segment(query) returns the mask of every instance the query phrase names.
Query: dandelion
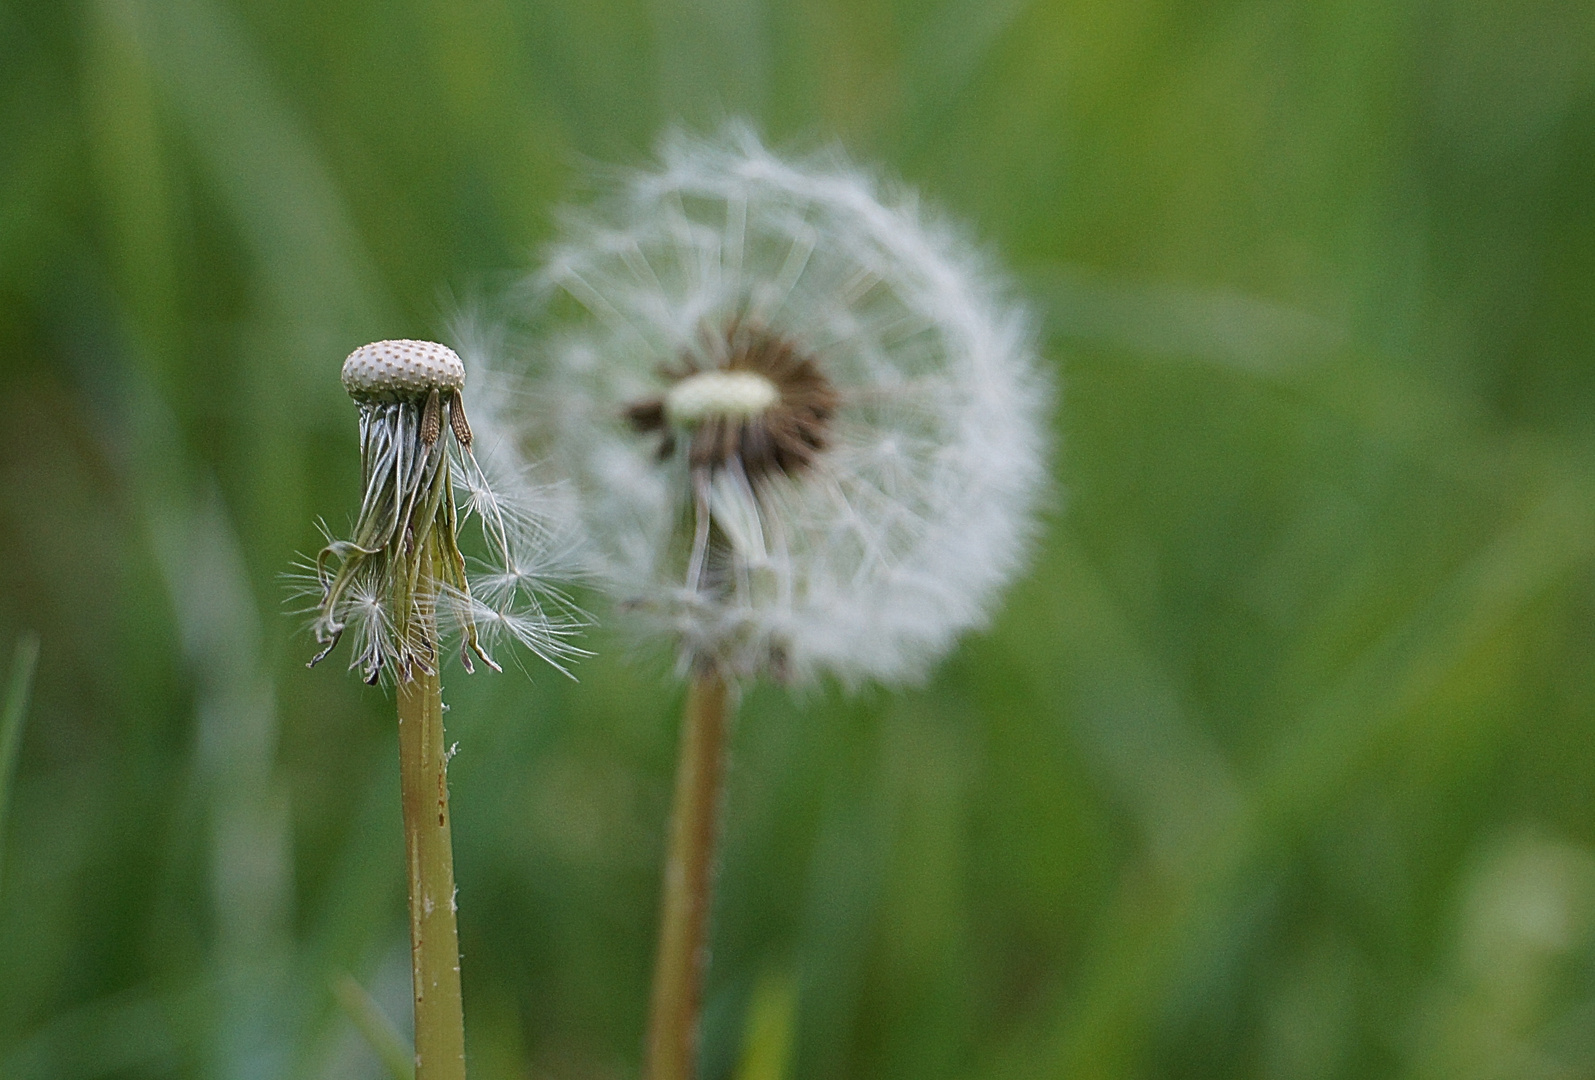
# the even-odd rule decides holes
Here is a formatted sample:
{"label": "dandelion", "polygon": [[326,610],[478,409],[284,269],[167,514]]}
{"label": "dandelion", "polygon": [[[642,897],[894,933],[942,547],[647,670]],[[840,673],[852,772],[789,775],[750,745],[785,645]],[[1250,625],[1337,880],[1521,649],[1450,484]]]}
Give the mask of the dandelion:
{"label": "dandelion", "polygon": [[1046,388],[1032,350],[1029,322],[986,264],[952,229],[931,219],[908,192],[886,190],[836,157],[794,164],[769,152],[744,128],[715,140],[667,139],[660,168],[631,175],[596,213],[571,217],[532,287],[545,326],[548,372],[535,394],[546,452],[577,486],[596,570],[632,614],[674,643],[680,671],[690,677],[648,1048],[650,1077],[671,1080],[692,1076],[726,717],[737,680],[760,677],[801,684],[826,673],[850,686],[869,680],[899,685],[920,678],[961,632],[981,624],[1024,555],[1044,474]]}
{"label": "dandelion", "polygon": [[[343,366],[343,385],[360,406],[362,497],[352,539],[330,539],[298,585],[316,599],[312,629],[322,647],[310,661],[312,667],[333,651],[347,631],[352,634],[352,664],[370,684],[388,675],[402,682],[413,673],[437,674],[439,633],[457,634],[464,668],[473,671],[472,656],[499,670],[487,646],[510,638],[555,664],[572,654],[573,611],[550,586],[546,553],[553,530],[535,506],[540,492],[528,486],[506,440],[496,438],[488,462],[499,478],[491,479],[473,451],[476,441],[463,404],[464,364],[454,350],[433,342],[398,340],[368,344],[350,354]],[[486,549],[475,595],[459,543],[460,527],[474,517]],[[544,604],[549,595],[557,600],[553,613]]]}
{"label": "dandelion", "polygon": [[[324,659],[347,635],[351,640],[352,664],[370,684],[386,678],[397,684],[402,800],[409,874],[415,1018],[415,1059],[417,1080],[464,1080],[464,1050],[458,950],[440,678],[442,636],[457,636],[463,667],[471,672],[474,658],[498,670],[489,648],[509,639],[556,663],[577,651],[569,639],[580,620],[559,594],[546,588],[554,536],[508,440],[492,438],[484,467],[474,451],[480,441],[464,411],[465,367],[453,349],[428,341],[394,340],[367,345],[350,354],[342,367],[343,384],[359,406],[362,494],[352,539],[329,539],[298,584],[314,599],[312,629],[321,646],[310,666]],[[473,519],[479,524],[484,554],[473,576],[460,546],[461,527]]]}
{"label": "dandelion", "polygon": [[960,633],[981,623],[1024,553],[1043,470],[1045,389],[1031,352],[1029,323],[978,256],[947,227],[931,222],[907,193],[886,199],[868,178],[836,162],[791,165],[740,130],[715,143],[676,137],[664,146],[662,170],[635,175],[600,214],[573,219],[533,285],[554,329],[546,348],[551,370],[536,392],[549,455],[577,483],[596,569],[632,612],[677,641],[682,671],[706,663],[731,674],[803,683],[824,672],[852,685],[871,679],[897,685],[919,679]]}

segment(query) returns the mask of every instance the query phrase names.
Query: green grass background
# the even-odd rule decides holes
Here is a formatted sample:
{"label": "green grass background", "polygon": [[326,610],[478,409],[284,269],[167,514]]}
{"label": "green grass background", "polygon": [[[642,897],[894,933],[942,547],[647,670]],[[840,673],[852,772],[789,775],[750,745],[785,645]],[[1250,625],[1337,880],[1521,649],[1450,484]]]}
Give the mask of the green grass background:
{"label": "green grass background", "polygon": [[[705,1080],[1156,1078],[1595,1077],[1595,5],[1557,0],[813,0],[789,4],[690,0],[0,0],[0,657],[37,630],[41,656],[0,851],[0,1077],[360,1078],[383,1075],[330,989],[351,973],[401,1025],[408,1008],[395,743],[389,702],[330,663],[311,672],[276,576],[354,506],[354,414],[335,377],[342,356],[370,338],[439,335],[458,302],[498,292],[550,236],[553,206],[579,196],[594,163],[644,164],[664,127],[749,116],[780,146],[841,143],[971,226],[1033,299],[1061,385],[1056,498],[1037,557],[990,633],[970,638],[918,692],[750,694],[738,730],[706,1030]],[[448,680],[469,1055],[478,1080],[624,1078],[637,1071],[679,691],[600,629],[575,684],[548,671]]]}

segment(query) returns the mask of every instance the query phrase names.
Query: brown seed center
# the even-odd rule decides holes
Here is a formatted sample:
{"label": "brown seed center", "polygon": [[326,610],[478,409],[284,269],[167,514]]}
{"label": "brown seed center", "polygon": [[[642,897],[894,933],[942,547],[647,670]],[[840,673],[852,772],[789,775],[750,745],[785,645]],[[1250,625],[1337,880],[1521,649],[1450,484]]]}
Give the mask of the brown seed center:
{"label": "brown seed center", "polygon": [[839,403],[838,393],[816,363],[788,341],[763,329],[732,320],[706,352],[725,360],[707,365],[698,356],[684,356],[675,367],[661,372],[672,383],[663,395],[628,405],[624,414],[638,432],[661,434],[660,459],[674,455],[678,437],[686,441],[688,464],[694,470],[719,470],[738,464],[753,483],[775,474],[796,475],[808,468],[828,443],[829,426]]}

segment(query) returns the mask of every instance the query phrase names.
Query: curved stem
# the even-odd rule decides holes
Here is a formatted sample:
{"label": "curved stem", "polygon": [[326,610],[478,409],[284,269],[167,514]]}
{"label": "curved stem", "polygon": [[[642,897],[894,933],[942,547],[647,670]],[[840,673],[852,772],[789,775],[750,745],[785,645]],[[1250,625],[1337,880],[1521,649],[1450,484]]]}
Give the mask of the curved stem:
{"label": "curved stem", "polygon": [[698,1033],[704,977],[708,964],[708,929],[712,903],[720,804],[724,782],[729,709],[727,683],[717,671],[695,673],[687,696],[680,739],[675,794],[663,886],[660,932],[652,990],[644,1075],[649,1080],[694,1080],[697,1067]]}

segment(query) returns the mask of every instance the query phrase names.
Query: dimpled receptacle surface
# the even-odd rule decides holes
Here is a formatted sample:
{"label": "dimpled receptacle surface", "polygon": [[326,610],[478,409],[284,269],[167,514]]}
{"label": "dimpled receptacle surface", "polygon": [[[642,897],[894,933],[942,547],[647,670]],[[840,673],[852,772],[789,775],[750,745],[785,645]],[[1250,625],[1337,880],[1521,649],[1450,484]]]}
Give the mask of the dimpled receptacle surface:
{"label": "dimpled receptacle surface", "polygon": [[445,391],[463,389],[464,367],[458,355],[451,349],[439,343],[418,340],[400,339],[375,342],[361,347],[349,355],[342,367],[342,381],[349,394],[358,401],[400,400],[423,397],[434,388]]}

